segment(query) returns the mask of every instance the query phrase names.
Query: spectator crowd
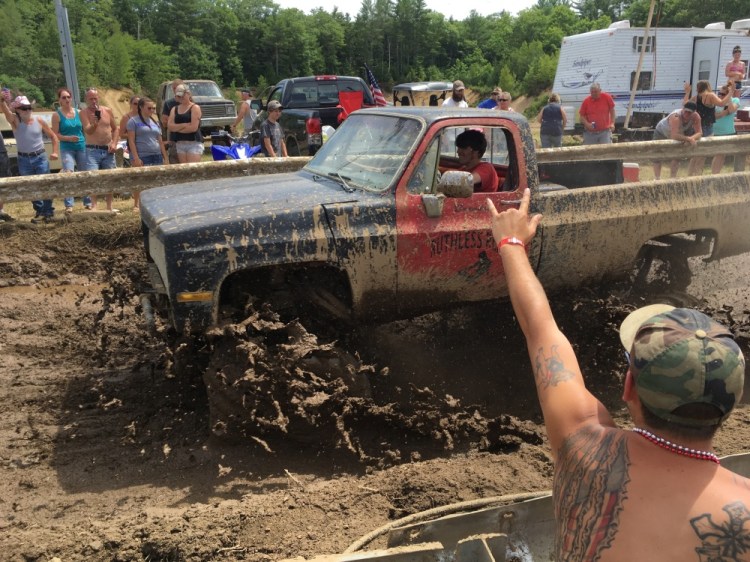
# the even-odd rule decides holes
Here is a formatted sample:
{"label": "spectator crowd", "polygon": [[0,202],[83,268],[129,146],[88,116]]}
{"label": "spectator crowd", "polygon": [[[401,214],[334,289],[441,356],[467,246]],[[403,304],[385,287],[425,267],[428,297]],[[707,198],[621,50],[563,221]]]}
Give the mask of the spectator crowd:
{"label": "spectator crowd", "polygon": [[[171,83],[173,98],[165,102],[160,117],[155,116],[157,108],[154,101],[144,96],[132,96],[129,101],[129,110],[117,121],[111,108],[101,105],[97,88],[88,88],[85,92],[85,108],[74,108],[72,92],[66,88],[58,88],[56,108],[49,123],[34,114],[33,102],[20,93],[14,97],[8,88],[2,88],[0,107],[11,127],[16,143],[19,175],[45,174],[50,172],[49,159],[60,160],[62,173],[112,169],[116,167],[115,156],[119,143],[124,140],[132,167],[199,162],[204,154],[204,140],[200,129],[201,109],[194,101],[188,85],[178,78]],[[702,137],[735,135],[734,117],[740,103],[736,93],[746,70],[741,59],[741,47],[733,48],[733,58],[725,67],[726,83],[715,94],[707,80],[698,81],[694,96],[690,84],[686,83],[683,103],[658,123],[654,129],[653,140],[676,140],[688,146],[695,145]],[[611,143],[616,121],[615,104],[611,95],[603,91],[599,83],[593,81],[579,111],[584,145]],[[559,95],[553,92],[537,115],[542,149],[560,147],[568,119]],[[277,101],[268,103],[266,118],[260,127],[261,152],[268,157],[287,157],[287,153],[282,126],[279,121],[283,108]],[[250,89],[242,89],[242,100],[232,131],[241,123],[248,132],[258,116],[251,105],[252,95]],[[490,97],[480,102],[478,108],[513,112],[511,95],[498,86],[492,90]],[[442,108],[468,108],[463,81],[454,80],[451,95],[443,101]],[[45,222],[54,218],[55,209],[51,199],[32,201],[34,213],[33,222]],[[9,176],[9,160],[4,141],[0,135],[0,178]],[[705,163],[701,156],[690,160],[689,175],[700,174]],[[96,195],[84,195],[81,200],[84,210],[97,209]],[[713,157],[710,169],[717,174],[724,164],[724,154]],[[64,213],[73,213],[75,197],[70,194],[64,198]],[[14,220],[4,209],[0,199],[0,222]],[[679,169],[679,160],[670,161],[670,175],[675,178]],[[111,193],[106,196],[106,210],[116,214]],[[660,179],[663,162],[654,162],[654,178]],[[44,142],[45,136],[52,142],[52,150],[48,157]],[[138,211],[139,193],[134,192],[134,210]]]}

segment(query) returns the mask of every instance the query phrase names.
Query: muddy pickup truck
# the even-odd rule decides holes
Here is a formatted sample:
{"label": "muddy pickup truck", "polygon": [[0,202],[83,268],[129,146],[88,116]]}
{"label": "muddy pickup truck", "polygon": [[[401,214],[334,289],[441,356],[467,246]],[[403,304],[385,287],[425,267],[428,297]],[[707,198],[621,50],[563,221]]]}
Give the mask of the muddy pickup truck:
{"label": "muddy pickup truck", "polygon": [[[488,196],[499,210],[517,206],[524,187],[532,191],[532,211],[544,214],[539,233],[529,249],[529,259],[548,291],[631,276],[636,263],[648,262],[655,254],[674,255],[686,267],[688,255],[712,260],[750,251],[750,232],[745,223],[750,210],[750,174],[741,174],[579,187],[541,183],[528,121],[515,113],[407,107],[366,109],[353,113],[307,165],[298,172],[193,183],[151,189],[142,193],[141,214],[154,288],[176,331],[198,332],[241,314],[249,299],[260,299],[297,313],[311,308],[350,322],[389,320],[466,303],[506,297],[507,289],[502,264],[490,232],[486,201]],[[498,192],[474,194],[456,156],[455,136],[467,128],[482,129],[489,142],[484,158],[493,164],[499,177]],[[569,165],[596,169],[597,163],[581,162]]]}

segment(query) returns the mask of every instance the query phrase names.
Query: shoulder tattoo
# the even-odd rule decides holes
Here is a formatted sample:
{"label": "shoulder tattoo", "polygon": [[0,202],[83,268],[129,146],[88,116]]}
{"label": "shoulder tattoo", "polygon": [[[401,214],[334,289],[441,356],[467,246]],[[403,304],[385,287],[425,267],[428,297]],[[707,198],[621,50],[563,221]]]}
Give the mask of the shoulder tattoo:
{"label": "shoulder tattoo", "polygon": [[560,358],[558,349],[559,345],[553,345],[546,354],[544,347],[540,347],[534,359],[534,375],[537,385],[543,388],[547,388],[551,386],[555,386],[559,383],[574,377],[574,373],[568,370]]}
{"label": "shoulder tattoo", "polygon": [[706,513],[690,520],[691,525],[703,544],[695,549],[699,560],[715,560],[725,562],[744,560],[750,551],[750,512],[741,500],[725,505],[722,509],[727,514],[718,521],[714,521],[711,514]]}
{"label": "shoulder tattoo", "polygon": [[602,552],[610,546],[619,529],[620,515],[627,496],[630,463],[625,436],[621,432],[587,427],[569,436],[564,442],[559,452],[555,470],[553,494],[555,500],[556,538],[556,560],[598,560]]}

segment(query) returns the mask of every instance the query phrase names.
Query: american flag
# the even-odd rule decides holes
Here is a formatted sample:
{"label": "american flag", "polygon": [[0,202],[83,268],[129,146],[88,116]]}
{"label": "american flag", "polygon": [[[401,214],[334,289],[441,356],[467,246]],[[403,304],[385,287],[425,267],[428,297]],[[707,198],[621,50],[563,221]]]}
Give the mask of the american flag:
{"label": "american flag", "polygon": [[373,97],[375,102],[377,106],[387,106],[386,100],[380,87],[374,75],[368,66],[365,64],[366,71],[368,80]]}

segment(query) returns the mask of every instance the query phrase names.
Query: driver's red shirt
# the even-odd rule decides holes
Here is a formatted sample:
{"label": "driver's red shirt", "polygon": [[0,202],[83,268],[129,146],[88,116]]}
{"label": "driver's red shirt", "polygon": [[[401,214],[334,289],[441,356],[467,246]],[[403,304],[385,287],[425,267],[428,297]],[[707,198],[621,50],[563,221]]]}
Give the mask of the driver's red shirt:
{"label": "driver's red shirt", "polygon": [[466,170],[478,174],[481,179],[481,184],[474,184],[474,192],[496,192],[498,189],[498,177],[494,166],[488,162],[480,162],[475,168]]}

